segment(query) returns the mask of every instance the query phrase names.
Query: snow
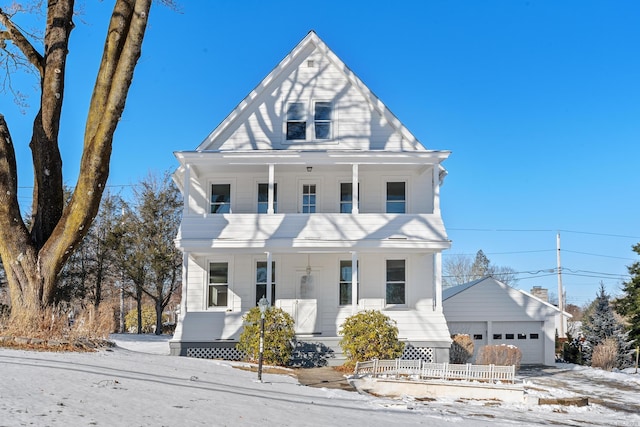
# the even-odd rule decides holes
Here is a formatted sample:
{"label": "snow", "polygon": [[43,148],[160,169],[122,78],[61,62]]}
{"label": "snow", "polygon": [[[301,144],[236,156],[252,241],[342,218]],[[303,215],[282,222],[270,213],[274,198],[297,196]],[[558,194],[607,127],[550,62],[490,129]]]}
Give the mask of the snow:
{"label": "snow", "polygon": [[168,336],[140,335],[114,335],[115,348],[92,353],[35,352],[0,348],[0,426],[32,425],[45,426],[199,426],[313,426],[317,425],[366,426],[420,425],[441,426],[452,424],[480,426],[528,426],[538,424],[623,426],[640,425],[640,375],[631,370],[611,373],[569,364],[559,364],[555,367],[522,370],[520,375],[532,397],[559,397],[588,396],[591,404],[584,407],[503,403],[457,399],[439,399],[435,401],[391,400],[339,390],[301,386],[293,375],[263,374],[263,383],[258,382],[256,373],[240,369],[240,363],[168,356]]}

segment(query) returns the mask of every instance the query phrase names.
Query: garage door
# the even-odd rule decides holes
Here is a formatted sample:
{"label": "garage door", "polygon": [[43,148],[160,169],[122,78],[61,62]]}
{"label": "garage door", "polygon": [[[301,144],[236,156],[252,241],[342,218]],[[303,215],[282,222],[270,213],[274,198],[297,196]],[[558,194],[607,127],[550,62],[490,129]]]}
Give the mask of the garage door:
{"label": "garage door", "polygon": [[516,346],[521,350],[522,354],[521,364],[544,364],[544,355],[543,322],[492,322],[492,344],[497,345],[504,344]]}
{"label": "garage door", "polygon": [[473,339],[474,347],[474,356],[470,362],[471,363],[475,362],[478,351],[479,348],[487,344],[487,329],[486,322],[449,322],[448,324],[451,335],[462,334],[468,334]]}

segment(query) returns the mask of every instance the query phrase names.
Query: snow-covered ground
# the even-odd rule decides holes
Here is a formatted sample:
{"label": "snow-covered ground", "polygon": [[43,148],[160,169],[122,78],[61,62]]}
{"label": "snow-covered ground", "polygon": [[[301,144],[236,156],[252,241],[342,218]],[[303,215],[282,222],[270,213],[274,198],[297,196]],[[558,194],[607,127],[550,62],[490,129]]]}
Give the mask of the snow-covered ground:
{"label": "snow-covered ground", "polygon": [[113,335],[117,347],[93,353],[62,353],[21,351],[0,348],[0,426],[34,425],[39,426],[272,426],[305,426],[328,425],[352,426],[473,425],[561,425],[640,426],[640,373],[611,373],[570,365],[559,365],[555,368],[523,370],[521,374],[531,394],[542,397],[588,396],[591,404],[585,407],[539,406],[458,399],[417,402],[410,399],[390,400],[345,391],[301,386],[293,376],[264,374],[262,383],[257,382],[255,373],[235,368],[233,363],[168,356],[167,337],[124,335]]}

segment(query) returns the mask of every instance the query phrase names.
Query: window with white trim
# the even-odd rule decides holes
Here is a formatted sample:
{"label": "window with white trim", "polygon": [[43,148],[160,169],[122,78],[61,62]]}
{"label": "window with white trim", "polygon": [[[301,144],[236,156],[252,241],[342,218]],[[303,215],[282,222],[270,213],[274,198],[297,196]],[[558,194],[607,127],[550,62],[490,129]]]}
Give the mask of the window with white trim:
{"label": "window with white trim", "polygon": [[316,184],[302,184],[302,213],[316,213]]}
{"label": "window with white trim", "polygon": [[406,193],[405,182],[387,182],[386,205],[386,213],[397,213],[402,214],[406,213]]}
{"label": "window with white trim", "polygon": [[314,104],[314,135],[316,140],[327,140],[332,138],[332,106],[331,102],[321,101],[316,101]]}
{"label": "window with white trim", "polygon": [[287,140],[306,140],[306,115],[304,105],[302,102],[294,102],[287,105],[286,137]]}
{"label": "window with white trim", "polygon": [[[308,112],[304,102],[291,102],[286,105],[286,122],[285,135],[287,141],[324,140],[329,140],[333,138],[333,104],[329,101],[313,101],[311,104],[312,111]],[[309,127],[311,134],[307,131]]]}
{"label": "window with white trim", "polygon": [[211,205],[210,212],[218,214],[230,213],[231,205],[231,184],[211,184]]}
{"label": "window with white trim", "polygon": [[405,260],[386,260],[386,305],[401,305],[406,304],[406,269]]}
{"label": "window with white trim", "polygon": [[208,298],[208,307],[226,307],[228,303],[228,284],[229,271],[227,262],[209,262],[209,275]]}
{"label": "window with white trim", "polygon": [[[258,188],[257,213],[267,213],[268,207],[268,183],[259,183]],[[277,213],[277,185],[278,184],[274,183],[273,191],[273,195],[274,199],[273,204],[274,213]]]}
{"label": "window with white trim", "polygon": [[341,260],[340,263],[339,293],[339,305],[343,306],[352,304],[352,261],[348,260]]}
{"label": "window with white trim", "polygon": [[353,186],[351,182],[347,183],[345,182],[340,184],[340,213],[352,213],[353,205]]}
{"label": "window with white trim", "polygon": [[[256,306],[258,302],[263,296],[266,297],[267,289],[267,261],[258,261],[256,265]],[[276,262],[272,261],[272,273],[271,282],[272,286],[271,291],[271,295],[269,299],[272,305],[274,304],[275,300],[276,291],[275,290],[276,286],[275,281],[275,263]]]}

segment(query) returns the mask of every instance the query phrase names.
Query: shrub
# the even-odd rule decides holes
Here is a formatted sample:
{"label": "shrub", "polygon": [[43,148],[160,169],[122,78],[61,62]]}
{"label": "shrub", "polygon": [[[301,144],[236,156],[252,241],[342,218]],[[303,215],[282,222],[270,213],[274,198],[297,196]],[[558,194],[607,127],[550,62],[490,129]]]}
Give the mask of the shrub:
{"label": "shrub", "polygon": [[514,346],[510,345],[506,345],[489,345],[481,347],[477,356],[476,363],[482,365],[487,365],[491,364],[505,366],[515,365],[516,369],[519,369],[522,356],[521,350]]}
{"label": "shrub", "polygon": [[457,334],[453,336],[453,341],[451,345],[449,359],[450,363],[459,364],[466,364],[473,357],[474,349],[474,344],[472,338],[467,334]]}
{"label": "shrub", "polygon": [[[156,324],[156,312],[154,306],[148,304],[142,305],[142,333],[149,333],[153,332],[153,328]],[[137,308],[131,310],[126,314],[125,319],[125,326],[126,330],[131,331],[137,331],[138,325],[138,312]]]}
{"label": "shrub", "polygon": [[[265,326],[263,360],[264,363],[271,365],[285,366],[289,361],[293,348],[292,341],[295,335],[293,318],[287,313],[280,308],[270,307],[265,314]],[[243,316],[244,328],[240,336],[236,348],[245,354],[248,360],[253,361],[257,361],[259,357],[259,343],[261,314],[258,307],[254,307]]]}
{"label": "shrub", "polygon": [[343,337],[339,343],[347,359],[346,367],[354,367],[356,362],[374,359],[393,359],[402,356],[404,344],[398,341],[398,331],[395,321],[379,311],[369,310],[358,313],[347,318],[341,326],[339,332]]}
{"label": "shrub", "polygon": [[600,368],[607,371],[611,371],[616,365],[618,354],[618,341],[614,338],[608,338],[601,343],[595,346],[592,353],[591,364],[592,367]]}

